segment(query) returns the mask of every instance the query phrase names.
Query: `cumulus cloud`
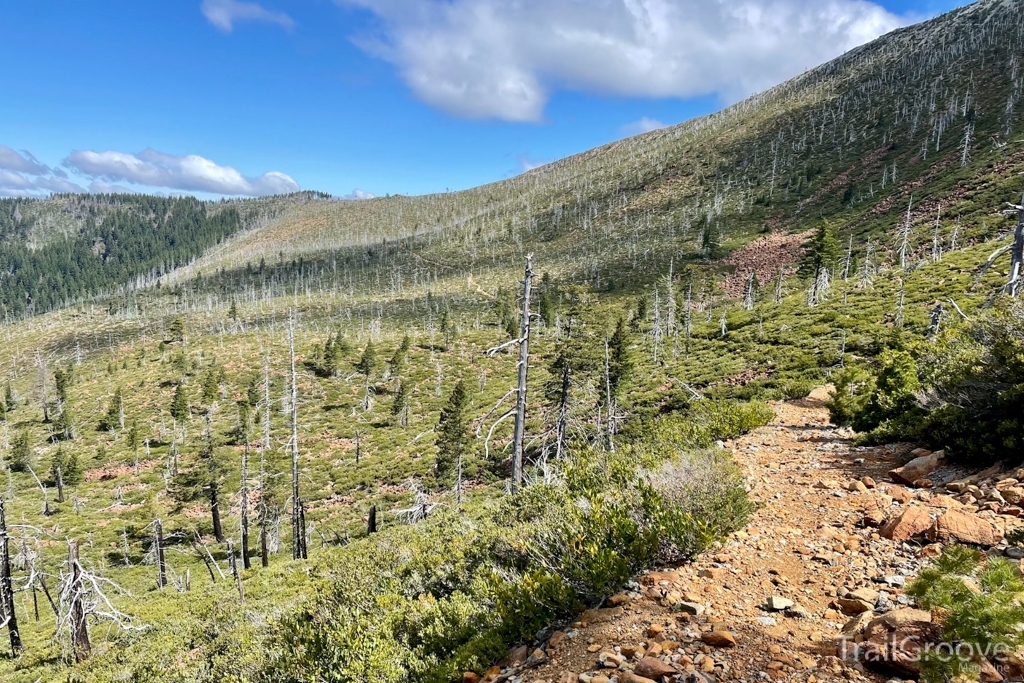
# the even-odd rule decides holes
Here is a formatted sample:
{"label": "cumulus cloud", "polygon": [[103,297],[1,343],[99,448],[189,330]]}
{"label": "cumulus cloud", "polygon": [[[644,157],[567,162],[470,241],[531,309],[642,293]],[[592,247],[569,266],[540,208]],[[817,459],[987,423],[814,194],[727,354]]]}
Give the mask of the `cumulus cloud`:
{"label": "cumulus cloud", "polygon": [[145,186],[228,195],[258,196],[296,192],[301,188],[294,179],[283,173],[272,170],[257,177],[246,177],[232,167],[219,165],[209,159],[196,155],[176,156],[148,149],[135,155],[114,151],[99,152],[88,150],[75,151],[64,160],[63,164],[89,178],[107,183],[126,182]]}
{"label": "cumulus cloud", "polygon": [[48,167],[42,164],[32,155],[26,151],[19,152],[5,145],[0,144],[0,169],[21,173],[26,173],[32,175],[40,175],[52,172]]}
{"label": "cumulus cloud", "polygon": [[52,169],[39,161],[30,153],[23,150],[19,152],[5,145],[0,144],[0,196],[40,196],[53,192],[67,193],[72,192],[85,192],[82,187],[68,180],[67,174],[59,169]]}
{"label": "cumulus cloud", "polygon": [[351,193],[342,196],[341,198],[347,200],[366,200],[375,198],[374,194],[362,190],[356,187]]}
{"label": "cumulus cloud", "polygon": [[335,0],[340,4],[365,8],[380,18],[381,32],[354,39],[365,50],[394,64],[415,94],[426,103],[461,117],[539,122],[552,90],[560,89],[627,97],[683,98],[714,94],[729,102],[764,89],[908,22],[868,0]]}
{"label": "cumulus cloud", "polygon": [[643,117],[638,120],[625,125],[621,128],[621,132],[627,136],[631,136],[649,132],[661,129],[668,127],[669,125],[655,119],[647,117]]}
{"label": "cumulus cloud", "polygon": [[277,24],[290,31],[294,28],[295,22],[290,16],[282,12],[277,12],[267,9],[255,2],[247,2],[239,0],[203,0],[200,8],[202,13],[210,23],[223,32],[228,33],[232,32],[235,22],[243,20],[258,21]]}

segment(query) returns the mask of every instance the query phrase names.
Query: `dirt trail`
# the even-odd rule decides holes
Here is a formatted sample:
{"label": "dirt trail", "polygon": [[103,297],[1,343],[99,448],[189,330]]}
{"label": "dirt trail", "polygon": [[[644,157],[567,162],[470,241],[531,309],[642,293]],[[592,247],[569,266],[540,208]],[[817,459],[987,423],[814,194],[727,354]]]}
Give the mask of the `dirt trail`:
{"label": "dirt trail", "polygon": [[[585,613],[565,634],[557,634],[548,644],[545,664],[521,673],[522,682],[604,683],[615,675],[621,683],[637,680],[630,667],[655,679],[637,663],[648,654],[683,673],[681,681],[890,681],[835,657],[840,628],[851,618],[834,609],[837,593],[863,588],[880,592],[880,608],[907,602],[899,586],[919,569],[918,547],[879,538],[876,529],[860,528],[861,510],[870,492],[847,491],[848,485],[867,476],[883,482],[896,457],[891,449],[854,447],[851,432],[830,427],[822,389],[804,400],[772,404],[778,415],[771,424],[727,444],[747,476],[753,498],[760,506],[747,528],[732,535],[721,547],[706,553],[693,563],[648,574],[608,601],[606,608]],[[708,636],[706,631],[729,631],[736,643],[729,647],[727,636]],[[775,596],[779,608],[794,603],[789,609],[770,610],[768,603]],[[614,666],[621,657],[624,667],[600,666],[601,659]]]}

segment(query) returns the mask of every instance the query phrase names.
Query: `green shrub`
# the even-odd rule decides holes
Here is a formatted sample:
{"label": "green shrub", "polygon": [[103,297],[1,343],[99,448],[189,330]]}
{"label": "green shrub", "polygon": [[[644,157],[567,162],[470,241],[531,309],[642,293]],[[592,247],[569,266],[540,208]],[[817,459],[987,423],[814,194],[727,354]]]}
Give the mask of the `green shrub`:
{"label": "green shrub", "polygon": [[473,520],[453,509],[433,515],[417,526],[398,527],[321,556],[317,569],[325,575],[313,600],[282,620],[263,676],[266,680],[346,682],[449,681],[468,669],[483,670],[513,643],[531,639],[536,632],[617,591],[628,578],[661,556],[690,557],[744,523],[751,509],[741,478],[723,450],[693,450],[764,424],[773,414],[764,404],[729,404],[723,401],[698,401],[686,413],[648,420],[646,429],[625,440],[615,452],[583,450],[569,454],[552,481],[528,487]]}
{"label": "green shrub", "polygon": [[[943,623],[943,640],[957,652],[970,652],[978,656],[991,656],[1000,652],[1009,654],[1024,644],[1024,634],[1018,626],[1024,622],[1024,609],[1019,600],[1024,584],[1016,564],[1001,558],[987,558],[980,553],[960,546],[946,547],[933,566],[922,571],[908,589],[908,593],[917,599],[919,606],[928,610],[941,610],[947,615]],[[962,673],[977,673],[976,660],[932,651],[927,654],[922,663],[922,682],[937,683],[953,680]]]}

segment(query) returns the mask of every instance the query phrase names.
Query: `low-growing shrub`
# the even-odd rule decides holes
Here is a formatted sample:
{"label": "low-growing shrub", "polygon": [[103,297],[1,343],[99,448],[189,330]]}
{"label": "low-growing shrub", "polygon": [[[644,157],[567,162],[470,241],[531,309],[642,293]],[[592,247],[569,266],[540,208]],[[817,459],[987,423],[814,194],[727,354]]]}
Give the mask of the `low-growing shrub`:
{"label": "low-growing shrub", "polygon": [[622,442],[614,453],[577,447],[547,481],[527,488],[473,519],[449,509],[414,527],[398,527],[327,554],[317,564],[323,576],[314,599],[281,621],[265,674],[267,680],[388,683],[400,681],[449,682],[468,669],[483,670],[513,643],[531,639],[538,630],[570,617],[620,588],[631,575],[663,558],[691,557],[745,522],[751,508],[741,477],[724,451],[707,449],[716,439],[729,438],[767,422],[772,412],[764,405],[698,401],[684,414],[649,420],[645,430]]}
{"label": "low-growing shrub", "polygon": [[1024,633],[1019,629],[1024,620],[1024,607],[1019,600],[1024,588],[1024,581],[1016,564],[1001,558],[987,558],[979,552],[959,546],[946,547],[932,567],[923,570],[907,590],[922,608],[943,614],[942,635],[946,650],[927,650],[922,662],[922,682],[927,683],[942,683],[953,680],[963,673],[977,674],[979,658],[1015,652],[1024,642]]}

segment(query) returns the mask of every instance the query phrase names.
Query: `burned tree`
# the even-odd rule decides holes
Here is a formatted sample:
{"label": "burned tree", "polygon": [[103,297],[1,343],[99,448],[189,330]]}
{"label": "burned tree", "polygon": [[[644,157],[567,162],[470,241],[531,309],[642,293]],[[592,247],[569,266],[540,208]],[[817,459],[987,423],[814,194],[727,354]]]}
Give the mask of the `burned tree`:
{"label": "burned tree", "polygon": [[9,542],[9,537],[4,500],[0,497],[0,613],[8,629],[12,653],[16,655],[23,651],[15,608]]}

